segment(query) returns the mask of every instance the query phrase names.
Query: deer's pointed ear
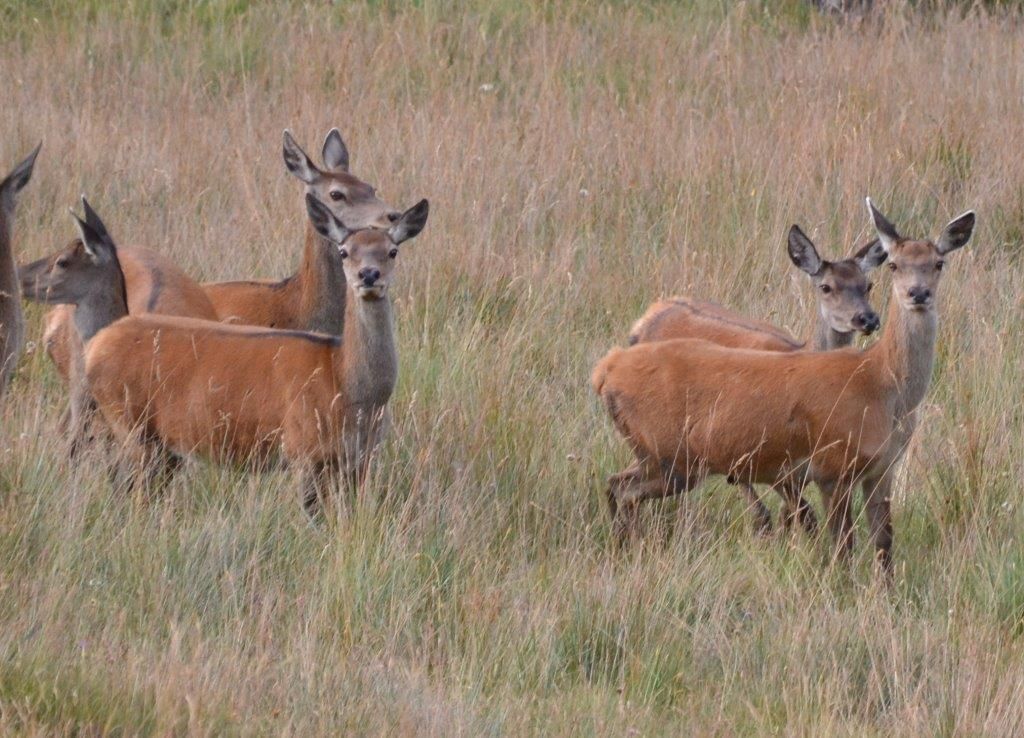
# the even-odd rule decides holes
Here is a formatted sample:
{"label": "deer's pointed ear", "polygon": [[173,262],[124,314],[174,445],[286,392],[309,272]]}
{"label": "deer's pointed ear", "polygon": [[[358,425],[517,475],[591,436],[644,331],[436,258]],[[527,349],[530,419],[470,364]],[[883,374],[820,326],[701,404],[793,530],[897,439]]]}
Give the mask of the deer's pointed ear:
{"label": "deer's pointed ear", "polygon": [[954,219],[946,226],[937,243],[937,249],[943,255],[960,248],[967,244],[971,237],[976,223],[976,217],[974,211],[968,211]]}
{"label": "deer's pointed ear", "polygon": [[0,203],[9,214],[15,205],[17,195],[31,179],[36,159],[42,146],[41,141],[32,152],[12,170],[0,184]]}
{"label": "deer's pointed ear", "polygon": [[789,231],[787,242],[788,253],[794,265],[811,276],[819,274],[824,264],[813,243],[795,223]]}
{"label": "deer's pointed ear", "polygon": [[867,197],[866,202],[869,214],[875,227],[882,245],[887,254],[891,253],[892,249],[902,238],[898,233],[895,227],[875,206],[870,197]]}
{"label": "deer's pointed ear", "polygon": [[116,258],[116,248],[104,229],[102,233],[72,211],[68,210],[77,224],[84,250],[85,250],[95,264],[107,263]]}
{"label": "deer's pointed ear", "polygon": [[83,193],[81,200],[85,217],[85,222],[99,235],[112,241],[104,224],[87,200]]}
{"label": "deer's pointed ear", "polygon": [[341,246],[352,232],[333,214],[329,208],[311,193],[306,193],[306,203],[308,216],[313,227],[320,235],[334,243]]}
{"label": "deer's pointed ear", "polygon": [[285,130],[283,136],[283,157],[286,168],[290,173],[301,181],[308,185],[315,183],[321,175],[320,171],[293,138],[289,131]]}
{"label": "deer's pointed ear", "polygon": [[859,267],[865,274],[876,268],[887,260],[888,255],[879,238],[872,240],[860,248],[852,257]]}
{"label": "deer's pointed ear", "polygon": [[340,133],[337,128],[332,128],[326,136],[322,149],[322,157],[324,164],[327,169],[335,171],[348,172],[349,168],[349,153]]}
{"label": "deer's pointed ear", "polygon": [[415,237],[422,231],[426,224],[429,213],[429,200],[423,199],[403,213],[396,222],[388,231],[389,236],[394,243],[398,244]]}

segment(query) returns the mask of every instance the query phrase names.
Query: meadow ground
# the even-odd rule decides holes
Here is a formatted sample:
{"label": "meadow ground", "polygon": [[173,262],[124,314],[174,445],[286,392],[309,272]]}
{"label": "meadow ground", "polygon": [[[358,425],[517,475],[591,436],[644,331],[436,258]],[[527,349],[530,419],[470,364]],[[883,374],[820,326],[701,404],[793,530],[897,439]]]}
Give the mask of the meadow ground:
{"label": "meadow ground", "polygon": [[[22,359],[0,427],[0,732],[32,734],[433,734],[1012,735],[1024,731],[1024,467],[1021,245],[1024,238],[1024,21],[979,11],[921,15],[905,8],[860,24],[815,17],[801,2],[613,3],[251,3],[244,0],[8,3],[2,3],[0,162],[8,169],[41,138],[45,145],[18,214],[15,245],[23,261],[50,251],[74,235],[66,209],[86,192],[120,242],[160,248],[201,279],[283,276],[295,268],[305,225],[300,185],[283,172],[279,137],[286,126],[312,151],[333,124],[346,134],[356,171],[398,206],[431,198],[431,223],[401,258],[396,295],[402,373],[392,407],[395,428],[353,515],[311,529],[287,473],[249,474],[194,462],[152,503],[115,496],[98,457],[68,464],[57,426],[65,395],[39,348]],[[643,515],[649,543],[619,555],[611,548],[602,485],[629,457],[588,387],[589,369],[658,295],[688,291],[806,333],[814,295],[784,254],[785,230],[797,221],[833,256],[867,238],[866,193],[910,235],[933,235],[954,214],[975,207],[980,223],[972,244],[951,258],[941,297],[942,323],[934,381],[894,499],[897,577],[888,591],[873,579],[862,519],[853,569],[825,570],[826,543],[801,537],[753,538],[741,495],[719,482]],[[30,310],[30,339],[39,340],[41,310]],[[887,302],[888,278],[879,275],[876,301]]]}

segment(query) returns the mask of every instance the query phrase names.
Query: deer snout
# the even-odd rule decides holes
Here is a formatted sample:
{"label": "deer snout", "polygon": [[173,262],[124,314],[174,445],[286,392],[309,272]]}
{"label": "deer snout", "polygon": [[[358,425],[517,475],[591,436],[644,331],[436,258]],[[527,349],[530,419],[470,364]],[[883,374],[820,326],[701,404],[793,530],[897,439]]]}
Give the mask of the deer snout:
{"label": "deer snout", "polygon": [[374,267],[365,267],[359,270],[358,275],[360,279],[365,287],[373,287],[381,275],[380,270]]}
{"label": "deer snout", "polygon": [[865,311],[856,314],[851,321],[854,328],[866,335],[870,335],[880,327],[880,320],[877,314],[873,311]]}
{"label": "deer snout", "polygon": [[914,286],[908,290],[908,297],[910,298],[914,305],[924,305],[928,303],[932,296],[932,292],[929,288],[921,286]]}

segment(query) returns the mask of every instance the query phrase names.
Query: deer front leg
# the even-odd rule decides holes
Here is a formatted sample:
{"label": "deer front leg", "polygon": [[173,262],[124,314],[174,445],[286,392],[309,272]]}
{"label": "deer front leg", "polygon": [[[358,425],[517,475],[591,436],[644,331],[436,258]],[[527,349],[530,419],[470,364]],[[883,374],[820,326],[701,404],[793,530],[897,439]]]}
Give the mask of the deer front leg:
{"label": "deer front leg", "polygon": [[767,507],[761,499],[753,485],[747,482],[739,482],[739,486],[744,493],[749,503],[749,508],[753,516],[755,533],[759,536],[766,536],[770,534],[772,529],[772,521],[770,512]]}
{"label": "deer front leg", "polygon": [[849,484],[842,481],[818,481],[827,513],[828,523],[832,537],[834,553],[834,560],[849,560],[852,553],[853,541],[853,527],[851,511],[851,489]]}
{"label": "deer front leg", "polygon": [[875,558],[887,578],[892,576],[892,562],[891,551],[893,536],[891,517],[891,493],[893,481],[893,469],[888,469],[877,476],[864,479],[862,485],[871,538],[875,546]]}
{"label": "deer front leg", "polygon": [[813,535],[817,530],[817,519],[812,507],[802,494],[804,486],[802,479],[798,481],[791,478],[787,478],[779,484],[778,490],[785,503],[783,514],[784,527],[789,530],[795,521],[799,523],[806,533]]}
{"label": "deer front leg", "polygon": [[312,461],[303,465],[300,474],[301,500],[304,511],[311,521],[319,520],[323,513],[323,506],[325,502],[338,485],[337,464],[327,461]]}

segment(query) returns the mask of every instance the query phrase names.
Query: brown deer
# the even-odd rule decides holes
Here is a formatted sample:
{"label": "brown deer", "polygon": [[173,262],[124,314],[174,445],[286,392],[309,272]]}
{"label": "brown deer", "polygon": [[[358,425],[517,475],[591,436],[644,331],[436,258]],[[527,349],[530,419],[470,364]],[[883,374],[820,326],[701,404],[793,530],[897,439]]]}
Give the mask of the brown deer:
{"label": "brown deer", "polygon": [[[343,296],[330,289],[339,276],[331,273],[330,261],[324,255],[331,247],[311,229],[307,229],[305,254],[298,274],[281,281],[251,281],[198,284],[167,258],[152,250],[134,247],[119,247],[118,252],[127,285],[130,311],[134,314],[143,312],[305,330],[334,331],[342,324]],[[322,147],[326,170],[319,170],[298,146],[288,132],[284,132],[284,156],[287,169],[305,183],[307,190],[321,197],[343,221],[357,227],[390,225],[397,213],[376,197],[374,188],[348,173],[348,151],[337,129],[331,129]],[[44,344],[61,377],[70,382],[74,355],[80,350],[74,329],[73,306],[58,306],[45,317]],[[21,268],[23,288],[28,299],[44,301],[31,286],[37,270],[46,268],[45,259]]]}
{"label": "brown deer", "polygon": [[936,242],[903,238],[868,200],[868,206],[893,275],[891,310],[881,339],[863,351],[850,348],[826,352],[772,352],[725,348],[703,340],[687,339],[648,343],[611,351],[597,365],[591,378],[617,429],[633,448],[638,464],[611,478],[607,496],[617,538],[624,541],[633,527],[640,502],[686,491],[712,473],[775,485],[794,475],[803,475],[821,488],[838,556],[848,557],[852,547],[851,490],[860,481],[876,556],[886,571],[891,571],[890,495],[895,467],[905,451],[916,422],[915,412],[930,384],[937,329],[936,296],[946,256],[969,241],[976,221],[971,211],[949,222]]}
{"label": "brown deer", "polygon": [[[792,225],[787,238],[788,252],[794,265],[809,275],[816,291],[816,317],[810,337],[802,342],[771,324],[754,320],[716,304],[681,296],[656,301],[634,325],[629,337],[629,344],[684,338],[700,338],[726,347],[788,352],[810,348],[818,352],[851,346],[856,331],[868,336],[879,327],[879,318],[868,302],[868,294],[872,286],[866,275],[885,260],[886,254],[878,239],[874,239],[848,258],[833,262],[822,259],[813,243],[797,225]],[[794,480],[788,480],[778,491],[784,500],[783,523],[787,529],[797,519],[809,533],[816,529],[816,520],[813,510]],[[752,485],[743,482],[742,486],[753,512],[756,532],[764,535],[771,530],[771,515]]]}
{"label": "brown deer", "polygon": [[429,215],[426,199],[405,212],[387,229],[349,229],[314,195],[306,194],[307,210],[316,231],[334,243],[332,273],[340,275],[335,289],[344,291],[348,300],[341,337],[290,330],[278,330],[149,315],[124,317],[95,336],[86,349],[87,384],[108,424],[140,464],[168,459],[169,454],[200,453],[216,460],[264,462],[279,452],[286,462],[302,471],[303,506],[311,516],[316,515],[325,492],[341,470],[358,485],[378,435],[381,416],[396,383],[398,365],[389,292],[400,244],[420,233]]}
{"label": "brown deer", "polygon": [[[303,255],[298,273],[279,281],[260,280],[208,283],[203,286],[222,321],[286,329],[308,330],[330,334],[342,329],[346,295],[336,289],[342,276],[332,255],[335,246],[308,224]],[[317,167],[288,132],[284,131],[283,154],[287,170],[305,185],[305,191],[327,204],[337,217],[351,229],[379,228],[385,230],[393,226],[400,214],[377,197],[375,188],[349,173],[349,153],[337,128],[328,133],[322,148],[323,169]]]}
{"label": "brown deer", "polygon": [[[76,454],[88,437],[89,427],[95,408],[86,386],[84,367],[84,346],[100,328],[127,314],[132,306],[129,300],[125,276],[114,243],[105,226],[83,195],[84,221],[72,212],[80,233],[80,238],[74,240],[62,251],[21,268],[20,274],[25,294],[38,301],[72,308],[68,315],[73,322],[72,335],[61,345],[68,351],[66,355],[70,394],[68,430],[71,456]],[[159,269],[149,273],[164,274]],[[151,289],[159,289],[159,285],[151,285]],[[175,269],[168,272],[173,278]]]}
{"label": "brown deer", "polygon": [[24,319],[21,307],[17,276],[12,247],[12,228],[17,196],[30,180],[36,159],[41,147],[41,143],[0,182],[0,401],[2,399],[21,353],[24,337]]}

